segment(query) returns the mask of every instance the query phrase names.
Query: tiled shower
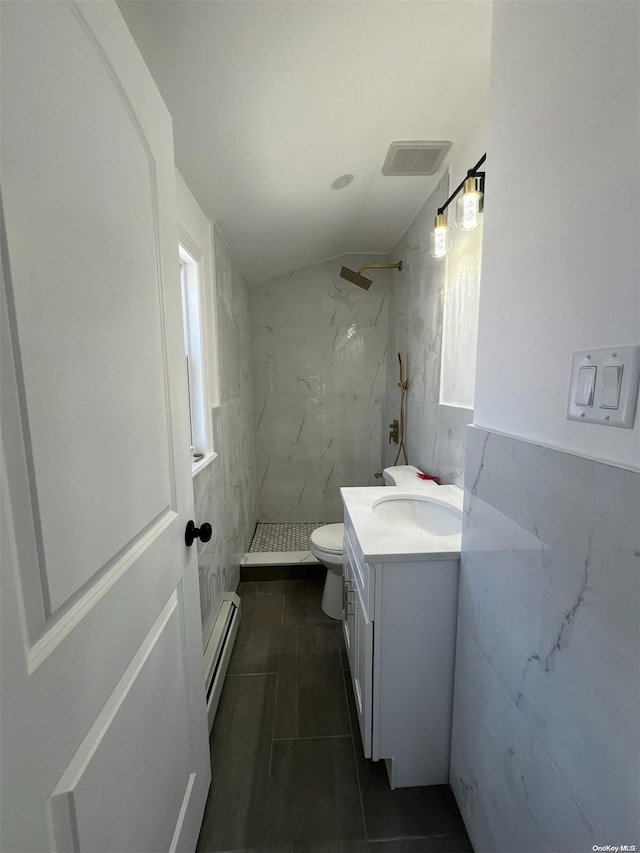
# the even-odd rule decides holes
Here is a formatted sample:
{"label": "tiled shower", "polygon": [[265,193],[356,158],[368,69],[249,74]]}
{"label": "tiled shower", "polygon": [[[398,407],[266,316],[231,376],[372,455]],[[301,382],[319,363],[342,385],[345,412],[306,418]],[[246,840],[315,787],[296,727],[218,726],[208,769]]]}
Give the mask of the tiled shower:
{"label": "tiled shower", "polygon": [[[449,189],[446,174],[389,256],[347,255],[294,271],[250,288],[253,378],[256,438],[257,515],[259,522],[286,525],[342,521],[341,486],[383,485],[376,473],[397,461],[398,445],[389,441],[389,425],[401,412],[397,353],[401,353],[408,369],[406,444],[409,462],[447,482],[462,484],[466,428],[474,416],[471,407],[440,405],[440,375],[447,267],[428,256],[427,243],[428,227]],[[356,271],[363,262],[394,262],[403,261],[403,270],[372,270],[373,285],[366,292],[339,277],[342,264]],[[475,263],[473,275],[479,278],[480,238],[464,236]],[[455,272],[455,256],[449,264],[449,275]]]}
{"label": "tiled shower", "polygon": [[342,520],[340,485],[376,485],[375,473],[381,470],[388,325],[388,273],[378,272],[368,293],[339,278],[341,264],[357,268],[362,262],[361,256],[346,256],[295,271],[251,288],[252,354],[255,414],[258,519],[262,522],[334,522]]}

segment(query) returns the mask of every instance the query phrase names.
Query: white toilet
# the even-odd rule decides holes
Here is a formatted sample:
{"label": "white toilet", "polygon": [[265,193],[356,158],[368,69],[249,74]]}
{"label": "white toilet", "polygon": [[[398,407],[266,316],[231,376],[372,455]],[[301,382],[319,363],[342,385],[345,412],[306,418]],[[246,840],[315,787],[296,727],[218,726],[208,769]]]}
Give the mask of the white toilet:
{"label": "white toilet", "polygon": [[[336,523],[322,526],[313,531],[310,537],[310,551],[327,570],[321,606],[324,613],[334,619],[341,620],[343,615],[342,609],[343,603],[343,555],[344,523]],[[401,465],[384,469],[383,474],[385,485],[396,486],[414,486],[424,484],[417,476],[420,470],[411,465]]]}
{"label": "white toilet", "polygon": [[313,531],[310,538],[310,551],[327,569],[326,577],[321,605],[325,614],[335,619],[342,619],[343,591],[342,587],[343,569],[343,553],[344,523],[335,523],[322,526]]}

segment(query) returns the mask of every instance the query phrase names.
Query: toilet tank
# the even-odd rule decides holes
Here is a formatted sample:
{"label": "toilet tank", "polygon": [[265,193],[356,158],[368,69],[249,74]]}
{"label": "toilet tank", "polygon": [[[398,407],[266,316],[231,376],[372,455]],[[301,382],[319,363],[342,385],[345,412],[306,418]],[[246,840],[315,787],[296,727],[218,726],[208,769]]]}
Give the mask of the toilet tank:
{"label": "toilet tank", "polygon": [[[383,474],[385,485],[399,487],[407,489],[423,491],[429,493],[435,494],[437,490],[443,487],[438,485],[433,479],[424,480],[417,476],[421,471],[413,465],[402,465],[398,466],[392,466],[384,469]],[[448,489],[458,487],[444,487]]]}
{"label": "toilet tank", "polygon": [[385,485],[396,486],[414,486],[419,483],[423,482],[417,476],[419,469],[412,465],[401,465],[397,466],[392,466],[384,469],[383,474]]}

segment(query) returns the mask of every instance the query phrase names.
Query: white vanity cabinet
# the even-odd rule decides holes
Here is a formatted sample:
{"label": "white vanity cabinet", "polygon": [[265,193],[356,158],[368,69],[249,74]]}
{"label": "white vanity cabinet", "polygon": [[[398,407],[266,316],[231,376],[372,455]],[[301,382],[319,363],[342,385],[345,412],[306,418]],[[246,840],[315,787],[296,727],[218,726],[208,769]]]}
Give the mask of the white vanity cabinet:
{"label": "white vanity cabinet", "polygon": [[[372,610],[364,600],[368,589],[368,566],[357,559],[349,536],[345,534],[344,552],[345,570],[344,634],[361,734],[366,757],[371,757],[372,725],[373,645],[373,631]],[[363,569],[367,574],[367,583],[363,577]]]}
{"label": "white vanity cabinet", "polygon": [[459,554],[439,555],[434,559],[390,556],[389,560],[366,561],[347,510],[345,510],[344,574],[345,602],[343,628],[365,756],[374,760],[385,759],[391,788],[448,783],[459,566]]}

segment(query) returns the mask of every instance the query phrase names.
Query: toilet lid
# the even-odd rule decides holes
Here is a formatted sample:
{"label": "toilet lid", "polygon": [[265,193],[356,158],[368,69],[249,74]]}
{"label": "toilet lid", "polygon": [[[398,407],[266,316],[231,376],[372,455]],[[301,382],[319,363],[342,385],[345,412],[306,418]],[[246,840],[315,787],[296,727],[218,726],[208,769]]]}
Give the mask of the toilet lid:
{"label": "toilet lid", "polygon": [[343,548],[344,530],[344,524],[340,523],[335,523],[322,526],[311,533],[311,542],[317,547],[325,551],[338,554],[342,552]]}

